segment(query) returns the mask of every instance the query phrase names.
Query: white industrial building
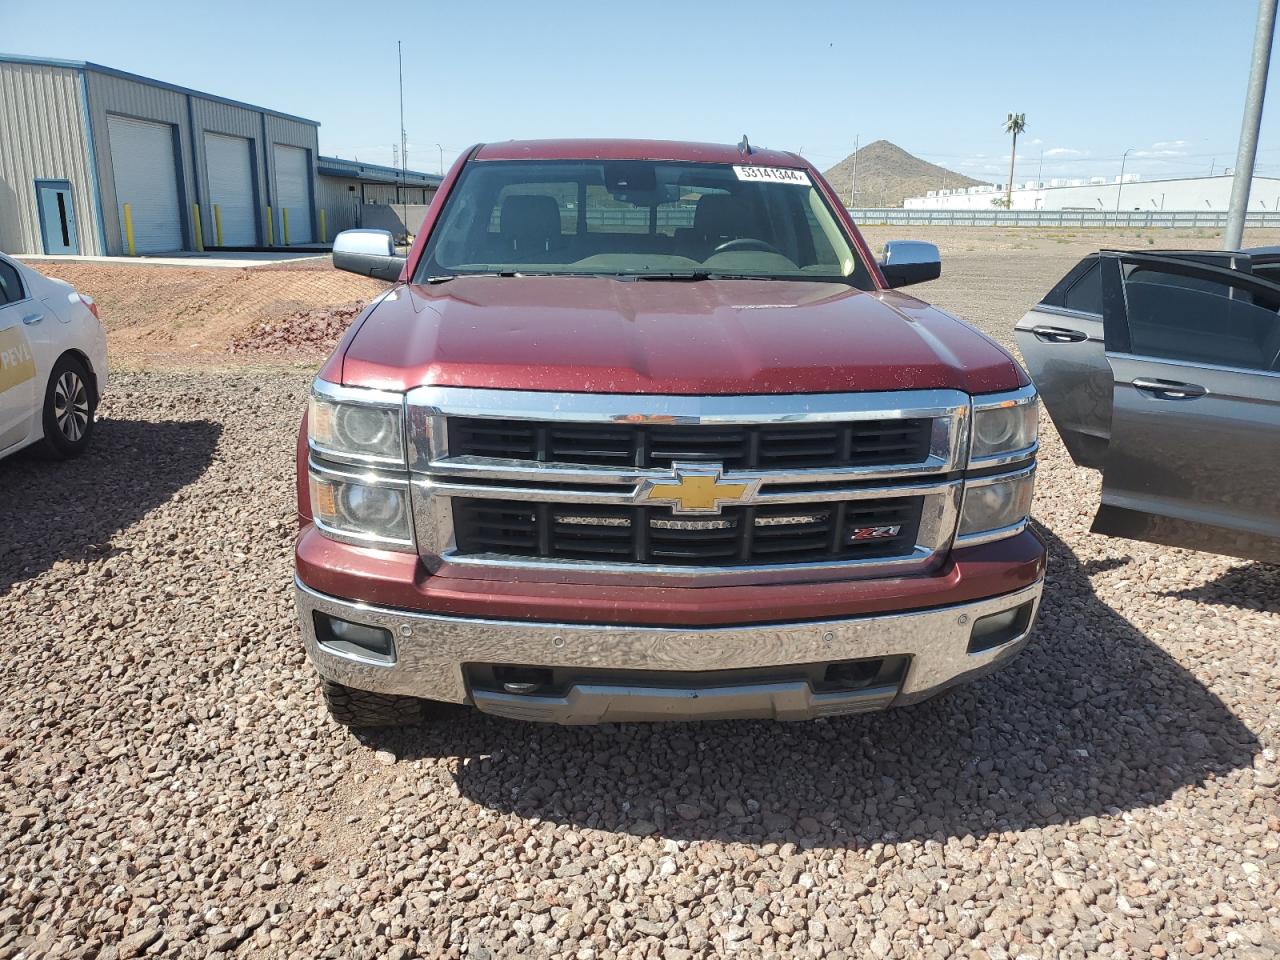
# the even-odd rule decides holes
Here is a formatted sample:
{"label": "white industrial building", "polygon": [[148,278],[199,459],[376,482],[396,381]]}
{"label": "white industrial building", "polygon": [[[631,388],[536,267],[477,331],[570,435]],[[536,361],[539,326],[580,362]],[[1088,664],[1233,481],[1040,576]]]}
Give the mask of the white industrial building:
{"label": "white industrial building", "polygon": [[360,224],[365,203],[428,203],[442,177],[318,156],[318,122],[82,61],[55,60],[0,54],[0,250],[8,253],[111,255],[326,244],[337,231]]}
{"label": "white industrial building", "polygon": [[[1150,180],[1141,180],[1137,175],[1127,174],[1122,184],[1120,178],[1058,179],[1015,184],[1011,197],[1011,210],[1173,211],[1226,211],[1234,178],[1230,175]],[[983,185],[957,189],[929,191],[922,197],[904,199],[904,208],[923,210],[990,210],[1003,208],[1006,188],[1002,185]],[[1280,209],[1280,177],[1253,177],[1249,207],[1251,211],[1275,212]]]}

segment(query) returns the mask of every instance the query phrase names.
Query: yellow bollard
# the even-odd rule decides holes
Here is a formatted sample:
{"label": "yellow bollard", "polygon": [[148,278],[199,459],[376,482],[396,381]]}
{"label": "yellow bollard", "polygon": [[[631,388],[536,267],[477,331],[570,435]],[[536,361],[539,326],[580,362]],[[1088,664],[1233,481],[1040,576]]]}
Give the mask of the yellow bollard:
{"label": "yellow bollard", "polygon": [[193,223],[195,250],[198,252],[204,252],[204,247],[202,233],[202,227],[198,202],[192,204],[193,218]]}
{"label": "yellow bollard", "polygon": [[134,232],[131,209],[130,203],[124,203],[123,208],[124,223],[127,251],[129,256],[136,256]]}
{"label": "yellow bollard", "polygon": [[290,245],[289,226],[289,221],[288,208],[282,208],[282,221],[283,243],[284,247]]}
{"label": "yellow bollard", "polygon": [[272,209],[270,205],[266,205],[266,212],[267,238],[267,246],[274,246],[274,222]]}
{"label": "yellow bollard", "polygon": [[319,213],[320,239],[321,244],[327,242],[326,213],[325,208],[320,208]]}
{"label": "yellow bollard", "polygon": [[221,217],[219,204],[213,204],[216,245],[219,247],[223,247],[223,241]]}

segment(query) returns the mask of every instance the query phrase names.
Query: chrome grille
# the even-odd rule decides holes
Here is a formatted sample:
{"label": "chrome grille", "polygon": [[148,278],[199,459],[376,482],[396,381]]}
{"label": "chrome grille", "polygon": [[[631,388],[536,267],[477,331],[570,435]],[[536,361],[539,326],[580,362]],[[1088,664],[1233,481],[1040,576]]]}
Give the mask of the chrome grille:
{"label": "chrome grille", "polygon": [[[429,568],[500,566],[554,571],[559,578],[592,582],[617,575],[655,580],[694,576],[742,583],[767,570],[771,580],[811,578],[817,572],[846,570],[849,575],[881,576],[921,571],[940,561],[955,534],[968,437],[970,398],[959,391],[929,390],[879,393],[720,397],[574,394],[426,387],[409,392],[406,409],[417,543]],[[687,480],[708,475],[725,497],[702,498],[707,480],[684,501]]]}

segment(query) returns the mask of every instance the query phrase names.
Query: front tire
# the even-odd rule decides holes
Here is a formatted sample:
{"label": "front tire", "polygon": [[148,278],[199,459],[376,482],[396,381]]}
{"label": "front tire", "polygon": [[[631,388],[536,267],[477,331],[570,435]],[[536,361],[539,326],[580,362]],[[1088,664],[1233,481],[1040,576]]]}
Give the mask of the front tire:
{"label": "front tire", "polygon": [[96,409],[96,398],[89,373],[83,362],[71,355],[64,355],[55,363],[45,394],[42,416],[45,451],[55,459],[69,459],[81,455],[89,444],[94,428],[94,416]]}
{"label": "front tire", "polygon": [[403,695],[381,694],[352,688],[325,678],[321,678],[321,688],[329,713],[337,723],[352,729],[371,729],[417,725],[424,717],[424,700]]}

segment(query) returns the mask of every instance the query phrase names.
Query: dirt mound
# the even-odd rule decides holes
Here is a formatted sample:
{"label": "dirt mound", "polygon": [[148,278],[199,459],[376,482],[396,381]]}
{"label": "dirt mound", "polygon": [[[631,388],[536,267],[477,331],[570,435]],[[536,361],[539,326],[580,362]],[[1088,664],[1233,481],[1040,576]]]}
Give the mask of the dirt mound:
{"label": "dirt mound", "polygon": [[230,351],[245,352],[256,337],[264,337],[268,353],[286,344],[296,353],[315,343],[314,352],[319,353],[337,339],[328,332],[338,323],[343,330],[361,307],[388,287],[386,283],[333,269],[327,258],[298,263],[249,268],[179,267],[108,263],[40,262],[33,264],[41,272],[67,281],[96,298],[108,334],[112,365],[135,366],[139,363],[223,362]]}
{"label": "dirt mound", "polygon": [[264,352],[274,354],[306,352],[331,351],[351,323],[365,307],[365,302],[358,301],[345,306],[299,311],[283,319],[263,321],[245,334],[233,339],[229,349],[235,353]]}

